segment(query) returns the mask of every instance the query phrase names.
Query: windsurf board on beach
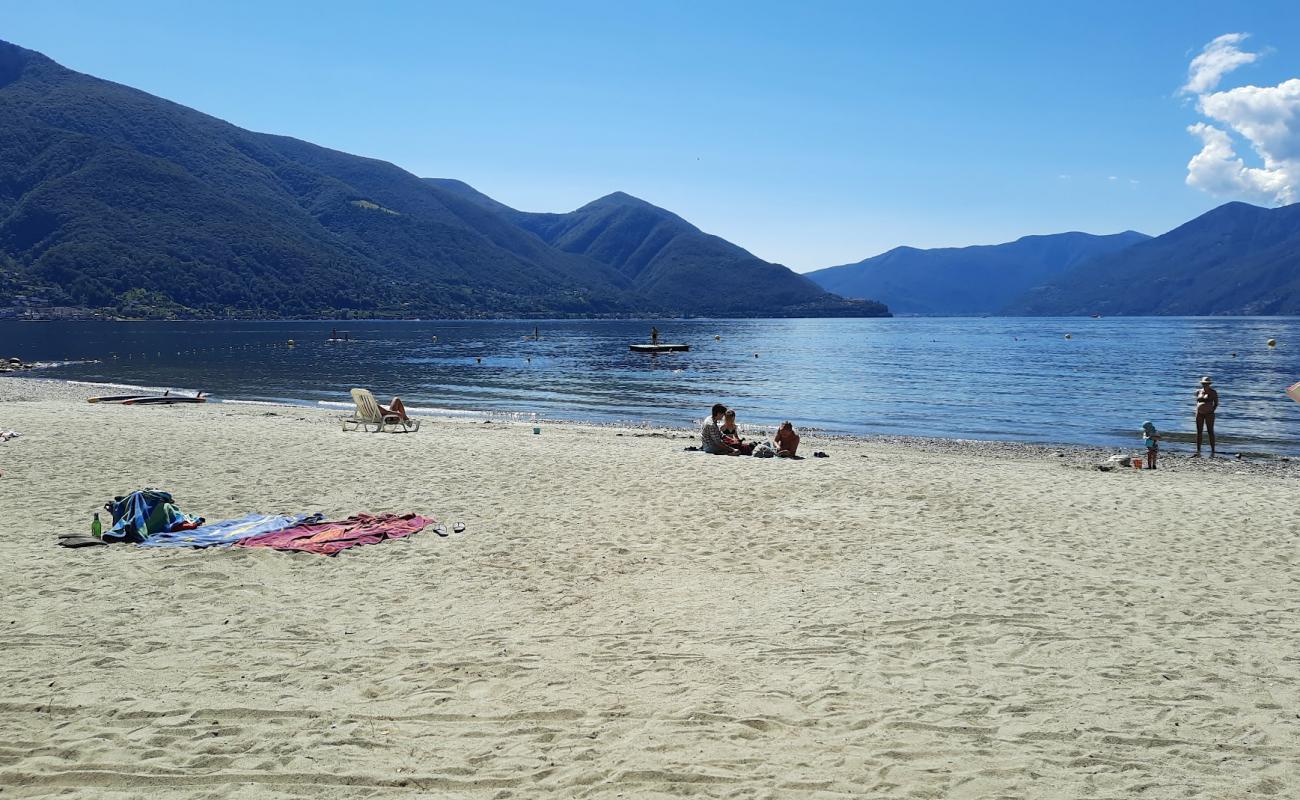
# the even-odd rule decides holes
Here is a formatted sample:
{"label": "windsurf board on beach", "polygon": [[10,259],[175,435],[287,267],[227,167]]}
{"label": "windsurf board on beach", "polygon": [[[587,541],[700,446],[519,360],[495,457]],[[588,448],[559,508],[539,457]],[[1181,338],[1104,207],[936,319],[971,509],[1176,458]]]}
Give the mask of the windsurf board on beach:
{"label": "windsurf board on beach", "polygon": [[114,396],[108,396],[92,397],[88,399],[88,403],[124,403],[124,402],[150,396],[151,395],[116,395]]}
{"label": "windsurf board on beach", "polygon": [[124,405],[157,405],[205,403],[207,398],[199,396],[194,397],[182,396],[144,396],[120,401]]}

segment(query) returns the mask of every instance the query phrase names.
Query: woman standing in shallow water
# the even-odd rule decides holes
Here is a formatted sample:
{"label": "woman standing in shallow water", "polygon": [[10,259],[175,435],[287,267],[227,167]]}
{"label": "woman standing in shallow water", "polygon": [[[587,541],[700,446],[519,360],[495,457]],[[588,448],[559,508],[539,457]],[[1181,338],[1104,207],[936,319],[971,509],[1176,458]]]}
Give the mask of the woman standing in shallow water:
{"label": "woman standing in shallow water", "polygon": [[1212,379],[1207,376],[1201,379],[1200,388],[1196,394],[1196,451],[1192,457],[1201,457],[1203,430],[1208,433],[1211,457],[1216,455],[1214,420],[1219,403],[1217,391],[1212,387]]}

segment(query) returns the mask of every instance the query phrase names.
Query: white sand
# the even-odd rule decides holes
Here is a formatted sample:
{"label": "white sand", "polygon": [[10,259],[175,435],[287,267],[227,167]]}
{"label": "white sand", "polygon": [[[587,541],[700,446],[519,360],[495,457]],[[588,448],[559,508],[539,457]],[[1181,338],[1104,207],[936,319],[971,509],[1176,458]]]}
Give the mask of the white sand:
{"label": "white sand", "polygon": [[[0,378],[0,425],[27,434],[0,447],[0,680],[0,797],[169,798],[533,797],[1214,798],[1300,795],[1300,496],[1295,478],[1168,471],[1099,473],[1042,460],[925,453],[895,445],[804,442],[833,458],[792,462],[718,458],[681,451],[691,441],[588,428],[431,422],[413,436],[345,433],[323,412],[226,407],[106,408],[54,397],[54,388]],[[184,509],[217,519],[253,511],[419,511],[470,526],[446,540],[429,533],[328,558],[260,550],[156,551],[123,546],[67,550],[53,546],[56,532],[87,529],[91,513],[112,496],[144,485],[169,489]]]}

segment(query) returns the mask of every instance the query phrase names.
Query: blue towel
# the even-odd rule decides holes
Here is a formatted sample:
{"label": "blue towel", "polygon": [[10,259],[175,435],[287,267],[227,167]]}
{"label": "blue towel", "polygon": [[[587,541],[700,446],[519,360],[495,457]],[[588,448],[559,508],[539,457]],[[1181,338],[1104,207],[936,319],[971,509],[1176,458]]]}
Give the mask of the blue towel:
{"label": "blue towel", "polygon": [[115,498],[104,507],[112,514],[113,524],[110,529],[103,531],[102,538],[104,542],[139,542],[154,534],[194,527],[203,523],[203,518],[183,513],[174,504],[172,495],[164,491],[148,488]]}
{"label": "blue towel", "polygon": [[243,517],[206,524],[194,529],[157,533],[140,543],[141,546],[156,547],[204,547],[230,545],[245,538],[276,532],[301,524],[318,522],[324,518],[322,513],[285,515],[250,514]]}

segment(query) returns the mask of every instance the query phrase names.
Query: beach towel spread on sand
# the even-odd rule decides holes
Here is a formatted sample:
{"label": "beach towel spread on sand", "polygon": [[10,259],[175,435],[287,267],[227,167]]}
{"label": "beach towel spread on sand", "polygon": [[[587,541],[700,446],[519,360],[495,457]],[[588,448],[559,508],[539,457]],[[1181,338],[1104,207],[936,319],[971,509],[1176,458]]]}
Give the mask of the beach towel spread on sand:
{"label": "beach towel spread on sand", "polygon": [[111,513],[113,520],[112,528],[103,532],[102,539],[106,542],[140,542],[148,538],[151,534],[176,531],[196,527],[204,522],[201,517],[184,514],[174,505],[172,496],[166,492],[148,488],[117,498],[105,505],[105,509]]}
{"label": "beach towel spread on sand", "polygon": [[324,518],[322,513],[283,515],[251,514],[239,518],[215,522],[192,529],[152,534],[139,545],[155,547],[206,547],[231,545],[243,539],[277,532],[302,524],[319,522]]}
{"label": "beach towel spread on sand", "polygon": [[303,551],[332,556],[342,550],[361,545],[373,544],[414,534],[437,520],[409,513],[401,515],[385,513],[379,515],[357,514],[343,520],[300,525],[273,533],[244,539],[234,544],[238,547],[266,547],[281,550]]}

